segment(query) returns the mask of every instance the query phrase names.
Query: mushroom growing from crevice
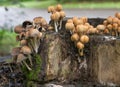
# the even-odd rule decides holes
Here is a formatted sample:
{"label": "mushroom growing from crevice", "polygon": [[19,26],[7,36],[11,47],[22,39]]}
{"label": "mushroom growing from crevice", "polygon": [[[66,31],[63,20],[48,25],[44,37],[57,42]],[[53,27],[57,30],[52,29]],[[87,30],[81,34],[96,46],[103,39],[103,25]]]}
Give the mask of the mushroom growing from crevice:
{"label": "mushroom growing from crevice", "polygon": [[80,56],[81,56],[85,55],[83,54],[84,44],[79,41],[79,43],[78,41],[76,45],[78,49],[78,51]]}

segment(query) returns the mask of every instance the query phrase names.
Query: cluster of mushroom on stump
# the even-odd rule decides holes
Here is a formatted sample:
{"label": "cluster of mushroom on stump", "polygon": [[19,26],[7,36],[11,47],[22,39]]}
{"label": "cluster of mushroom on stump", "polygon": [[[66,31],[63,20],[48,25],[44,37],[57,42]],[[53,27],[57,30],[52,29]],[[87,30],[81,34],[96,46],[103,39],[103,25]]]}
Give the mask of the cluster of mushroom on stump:
{"label": "cluster of mushroom on stump", "polygon": [[63,19],[65,16],[65,11],[64,13],[62,5],[59,4],[55,6],[49,6],[48,9],[48,13],[51,13],[50,17],[53,22],[54,20],[54,26],[53,26],[56,32],[58,32],[58,28],[60,30],[62,27],[62,23]]}
{"label": "cluster of mushroom on stump", "polygon": [[120,36],[120,13],[118,12],[114,14],[116,15],[114,17],[110,16],[106,18],[106,21],[105,19],[103,23],[105,27],[104,32],[106,34],[113,36]]}
{"label": "cluster of mushroom on stump", "polygon": [[[32,70],[33,62],[32,63],[33,58],[33,54],[34,55],[38,53],[38,49],[40,44],[40,40],[42,37],[42,31],[46,31],[48,25],[45,19],[41,17],[37,17],[33,19],[33,22],[29,21],[25,21],[21,24],[23,25],[19,25],[14,28],[14,32],[17,34],[16,39],[16,40],[20,42],[20,47],[13,48],[12,52],[12,56],[13,56],[15,62],[18,63],[22,63],[26,65],[24,66],[26,66],[28,70]],[[26,61],[28,58],[29,62],[30,65],[28,65]]]}
{"label": "cluster of mushroom on stump", "polygon": [[[48,9],[48,13],[51,13],[50,17],[53,22],[54,22],[54,26],[48,25],[45,19],[41,17],[37,17],[33,19],[33,22],[29,21],[24,21],[22,25],[19,25],[15,27],[14,32],[17,33],[16,40],[20,42],[20,47],[17,47],[12,50],[12,54],[14,58],[17,63],[21,63],[23,62],[28,69],[28,70],[32,70],[31,68],[33,65],[32,61],[33,57],[32,55],[37,54],[40,43],[40,39],[42,38],[42,32],[40,31],[52,30],[50,29],[55,29],[55,33],[56,31],[58,34],[58,29],[61,30],[62,26],[62,22],[64,17],[66,16],[64,11],[62,5],[59,4],[55,6],[49,6]],[[65,25],[66,30],[70,31],[71,36],[71,40],[74,42],[75,46],[78,50],[79,56],[83,56],[85,55],[83,49],[84,51],[85,44],[89,42],[89,34],[101,34],[99,35],[105,34],[113,36],[120,36],[120,13],[117,12],[115,15],[115,17],[110,16],[105,20],[104,20],[103,24],[100,24],[96,26],[98,27],[94,27],[88,23],[88,19],[87,17],[83,17],[79,18],[78,17],[74,17],[70,19],[68,19]],[[81,67],[86,64],[86,59],[83,60],[85,61],[81,64],[80,68]],[[30,66],[26,63],[26,59],[29,59]]]}

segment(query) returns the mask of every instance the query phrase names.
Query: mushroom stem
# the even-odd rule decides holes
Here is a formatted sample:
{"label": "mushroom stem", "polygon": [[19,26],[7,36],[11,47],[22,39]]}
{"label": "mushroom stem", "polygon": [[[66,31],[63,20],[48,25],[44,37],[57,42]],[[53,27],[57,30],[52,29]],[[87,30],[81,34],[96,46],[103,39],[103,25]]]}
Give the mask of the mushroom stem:
{"label": "mushroom stem", "polygon": [[10,71],[13,72],[11,65],[9,64]]}
{"label": "mushroom stem", "polygon": [[33,70],[28,66],[28,65],[25,60],[24,62],[23,60],[23,62],[29,71]]}
{"label": "mushroom stem", "polygon": [[61,30],[62,26],[62,20],[61,18],[60,23],[59,30]]}
{"label": "mushroom stem", "polygon": [[57,26],[57,22],[55,20],[54,23],[55,31],[58,32]]}
{"label": "mushroom stem", "polygon": [[84,55],[83,50],[84,49],[78,49],[79,55],[82,56]]}
{"label": "mushroom stem", "polygon": [[33,66],[32,59],[31,55],[28,55],[28,58],[30,62],[31,66]]}

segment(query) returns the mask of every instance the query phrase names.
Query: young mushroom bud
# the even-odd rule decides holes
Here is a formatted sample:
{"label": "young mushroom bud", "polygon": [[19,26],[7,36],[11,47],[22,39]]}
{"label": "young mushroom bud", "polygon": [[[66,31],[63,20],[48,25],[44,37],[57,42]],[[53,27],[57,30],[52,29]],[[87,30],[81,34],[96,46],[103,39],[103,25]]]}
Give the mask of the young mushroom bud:
{"label": "young mushroom bud", "polygon": [[80,56],[81,56],[85,55],[83,54],[84,44],[79,41],[78,43],[77,41],[77,45],[76,45],[78,49],[78,51]]}
{"label": "young mushroom bud", "polygon": [[67,30],[69,30],[72,34],[73,29],[75,28],[73,23],[71,22],[72,23],[68,22],[65,24],[66,31]]}
{"label": "young mushroom bud", "polygon": [[111,17],[110,15],[107,19],[108,24],[109,23],[112,23],[113,19],[112,15]]}
{"label": "young mushroom bud", "polygon": [[53,6],[49,6],[48,9],[48,13],[53,13],[55,11],[55,7]]}
{"label": "young mushroom bud", "polygon": [[101,24],[102,25],[98,25],[97,28],[100,34],[103,34],[104,30],[106,27],[105,26]]}
{"label": "young mushroom bud", "polygon": [[80,41],[84,44],[89,42],[89,37],[87,35],[83,35],[80,37]]}
{"label": "young mushroom bud", "polygon": [[63,9],[61,4],[59,4],[55,7],[56,11],[61,11]]}
{"label": "young mushroom bud", "polygon": [[72,34],[71,39],[72,41],[77,42],[79,39],[79,35],[77,33],[73,33],[75,34]]}
{"label": "young mushroom bud", "polygon": [[116,17],[120,19],[120,13],[118,12],[116,12],[115,14],[115,18]]}
{"label": "young mushroom bud", "polygon": [[30,48],[31,47],[25,46],[24,45],[21,49],[21,52],[26,55],[27,55],[31,65],[33,65],[32,60],[31,54],[32,52]]}
{"label": "young mushroom bud", "polygon": [[87,23],[88,19],[87,17],[81,17],[81,18],[83,21],[83,23]]}

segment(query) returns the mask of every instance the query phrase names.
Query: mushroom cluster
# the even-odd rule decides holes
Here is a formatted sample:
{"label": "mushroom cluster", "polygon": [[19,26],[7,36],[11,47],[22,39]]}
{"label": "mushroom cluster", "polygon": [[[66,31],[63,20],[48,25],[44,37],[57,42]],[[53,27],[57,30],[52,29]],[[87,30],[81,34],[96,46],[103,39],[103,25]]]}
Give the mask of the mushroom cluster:
{"label": "mushroom cluster", "polygon": [[[31,56],[38,53],[38,49],[40,44],[40,40],[42,37],[42,31],[44,31],[48,28],[45,27],[48,26],[48,25],[45,19],[41,17],[37,17],[33,19],[33,22],[29,21],[25,21],[21,24],[23,25],[19,25],[14,28],[14,32],[17,34],[16,39],[16,40],[20,42],[20,47],[13,48],[12,53],[12,55],[16,63],[24,63],[28,70],[33,70],[29,67],[31,66],[31,67],[33,66],[32,59],[33,61],[33,56]],[[28,65],[26,61],[28,58],[30,66]]]}
{"label": "mushroom cluster", "polygon": [[54,26],[53,26],[56,32],[58,32],[58,28],[60,30],[62,27],[62,21],[65,16],[65,11],[64,13],[63,8],[61,4],[59,4],[55,6],[49,6],[48,9],[48,13],[51,13],[51,16],[50,17],[53,22],[54,20]]}
{"label": "mushroom cluster", "polygon": [[99,25],[98,24],[99,29],[100,27],[104,30],[102,30],[104,34],[107,34],[113,36],[120,36],[120,13],[119,12],[115,13],[115,16],[114,17],[110,16],[106,18],[106,21],[105,19],[103,23],[104,27]]}
{"label": "mushroom cluster", "polygon": [[88,18],[86,17],[76,18],[78,17],[73,17],[72,19],[68,19],[65,25],[66,30],[70,31],[71,35],[71,39],[75,44],[75,45],[78,49],[79,55],[82,56],[84,55],[83,51],[84,47],[85,44],[89,42],[89,39],[88,34],[94,34],[98,32],[99,31],[88,23]]}

